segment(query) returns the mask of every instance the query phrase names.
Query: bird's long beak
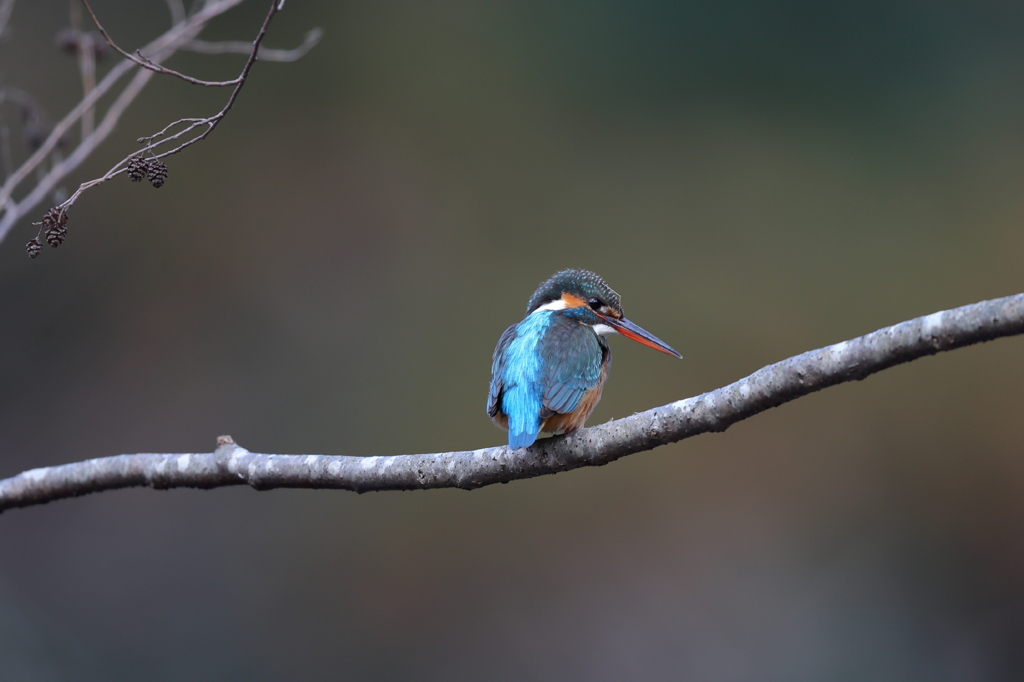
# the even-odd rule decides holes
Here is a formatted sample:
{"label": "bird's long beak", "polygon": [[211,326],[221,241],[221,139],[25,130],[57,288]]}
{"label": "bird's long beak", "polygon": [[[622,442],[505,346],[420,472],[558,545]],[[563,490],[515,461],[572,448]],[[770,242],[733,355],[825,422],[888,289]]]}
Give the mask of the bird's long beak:
{"label": "bird's long beak", "polygon": [[604,322],[624,336],[656,350],[660,351],[678,358],[682,358],[682,355],[656,337],[635,324],[624,318],[616,318],[610,315],[603,318]]}

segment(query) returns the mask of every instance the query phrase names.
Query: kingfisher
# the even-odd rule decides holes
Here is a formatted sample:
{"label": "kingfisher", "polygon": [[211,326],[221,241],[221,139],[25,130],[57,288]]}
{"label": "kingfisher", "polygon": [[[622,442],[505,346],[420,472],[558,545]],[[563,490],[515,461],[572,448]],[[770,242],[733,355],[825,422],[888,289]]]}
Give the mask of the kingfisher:
{"label": "kingfisher", "polygon": [[495,424],[508,431],[509,448],[523,448],[532,445],[538,437],[563,434],[580,428],[598,403],[611,363],[611,352],[605,336],[616,333],[677,358],[683,357],[668,345],[624,317],[620,296],[595,273],[580,269],[567,269],[558,272],[541,284],[529,300],[525,319],[507,329],[501,336],[494,352],[487,410]]}

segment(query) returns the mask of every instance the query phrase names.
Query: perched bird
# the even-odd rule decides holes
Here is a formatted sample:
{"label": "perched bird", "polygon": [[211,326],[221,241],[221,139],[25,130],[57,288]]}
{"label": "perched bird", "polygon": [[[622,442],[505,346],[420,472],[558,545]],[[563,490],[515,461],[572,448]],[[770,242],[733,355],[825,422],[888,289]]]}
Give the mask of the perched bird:
{"label": "perched bird", "polygon": [[494,422],[509,432],[509,448],[519,448],[531,446],[541,434],[556,435],[580,428],[599,401],[611,362],[611,351],[604,336],[617,333],[662,352],[681,358],[679,353],[643,329],[624,318],[620,297],[596,274],[582,269],[567,269],[559,272],[541,284],[528,303],[526,318],[503,333],[494,352],[487,412]]}

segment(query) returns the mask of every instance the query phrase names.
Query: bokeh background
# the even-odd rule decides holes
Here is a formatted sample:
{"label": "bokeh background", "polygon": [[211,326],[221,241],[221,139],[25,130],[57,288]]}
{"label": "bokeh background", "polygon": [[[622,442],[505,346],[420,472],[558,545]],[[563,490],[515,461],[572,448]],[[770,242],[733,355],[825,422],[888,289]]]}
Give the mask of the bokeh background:
{"label": "bokeh background", "polygon": [[[1010,2],[600,1],[289,2],[272,25],[267,46],[291,47],[318,25],[324,41],[298,64],[258,63],[232,114],[208,140],[169,160],[170,179],[159,191],[121,179],[87,193],[74,207],[67,244],[30,262],[22,246],[36,231],[25,221],[0,246],[0,477],[51,464],[131,452],[209,452],[221,433],[258,452],[377,455],[475,448],[503,442],[483,412],[491,352],[502,330],[519,319],[536,284],[563,266],[595,269],[621,293],[629,316],[685,354],[682,362],[615,338],[612,376],[594,423],[716,388],[771,362],[919,315],[1024,290],[1024,6]],[[933,357],[799,400],[729,429],[597,468],[474,491],[354,494],[335,491],[116,491],[0,515],[0,656],[3,680],[1007,680],[1024,678],[1024,341],[1018,337]],[[76,65],[54,48],[54,35],[70,21],[67,0],[18,1],[0,55],[3,83],[30,91],[55,120],[80,96]],[[172,119],[217,112],[227,94],[157,78],[69,187],[99,174]],[[164,30],[164,3],[98,0],[93,4],[119,43],[133,49]],[[252,39],[268,4],[252,0],[209,27],[207,38]],[[243,58],[180,55],[170,65],[205,78],[231,77]],[[2,112],[16,134],[16,110]]]}

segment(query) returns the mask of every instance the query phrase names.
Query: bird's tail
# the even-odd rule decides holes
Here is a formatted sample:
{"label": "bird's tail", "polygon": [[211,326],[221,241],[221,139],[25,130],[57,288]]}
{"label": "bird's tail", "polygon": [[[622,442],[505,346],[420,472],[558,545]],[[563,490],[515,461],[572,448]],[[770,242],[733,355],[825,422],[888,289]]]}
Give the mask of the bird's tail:
{"label": "bird's tail", "polygon": [[539,415],[541,408],[540,400],[522,387],[517,386],[507,391],[504,396],[503,405],[503,410],[508,417],[509,447],[513,449],[528,447],[534,443],[540,431],[541,421]]}

